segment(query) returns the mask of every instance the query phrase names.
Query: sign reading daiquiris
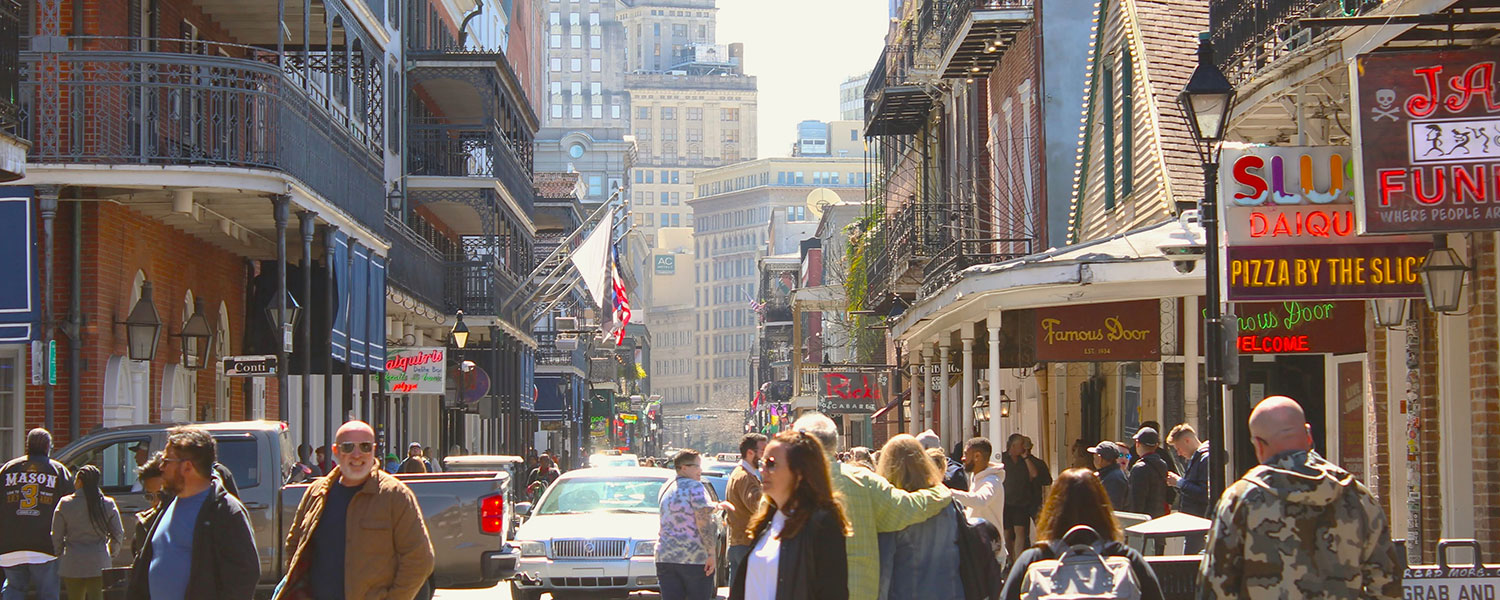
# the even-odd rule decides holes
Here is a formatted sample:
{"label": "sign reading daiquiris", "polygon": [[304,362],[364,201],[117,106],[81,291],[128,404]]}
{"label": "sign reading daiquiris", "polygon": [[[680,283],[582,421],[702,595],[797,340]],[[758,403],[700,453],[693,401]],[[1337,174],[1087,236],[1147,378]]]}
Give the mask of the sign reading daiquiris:
{"label": "sign reading daiquiris", "polygon": [[1037,361],[1097,361],[1152,360],[1160,355],[1160,305],[1156,300],[1037,309]]}
{"label": "sign reading daiquiris", "polygon": [[404,394],[443,394],[446,386],[446,347],[393,347],[388,349],[386,365],[383,375],[387,388],[391,393]]}

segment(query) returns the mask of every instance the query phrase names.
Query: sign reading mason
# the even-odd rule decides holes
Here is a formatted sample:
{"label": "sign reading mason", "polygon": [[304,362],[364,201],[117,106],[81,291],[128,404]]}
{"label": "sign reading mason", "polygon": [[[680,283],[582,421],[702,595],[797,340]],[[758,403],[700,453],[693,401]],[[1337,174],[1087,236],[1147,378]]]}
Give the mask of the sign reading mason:
{"label": "sign reading mason", "polygon": [[1160,356],[1160,303],[1156,300],[1080,305],[1037,309],[1036,360],[1046,362],[1072,362],[1153,360]]}
{"label": "sign reading mason", "polygon": [[1469,50],[1371,53],[1359,56],[1354,65],[1354,135],[1359,151],[1358,173],[1364,187],[1358,213],[1361,233],[1444,233],[1452,231],[1500,229],[1500,95],[1494,48]]}
{"label": "sign reading mason", "polygon": [[887,372],[840,372],[819,372],[819,391],[818,410],[826,414],[871,414],[888,403],[890,378]]}
{"label": "sign reading mason", "polygon": [[383,374],[387,389],[392,393],[403,394],[444,394],[446,387],[446,347],[393,347],[388,349],[388,353]]}
{"label": "sign reading mason", "polygon": [[1392,298],[1419,297],[1423,295],[1419,271],[1431,246],[1431,242],[1404,242],[1400,243],[1268,247],[1264,246],[1230,247],[1226,249],[1229,271],[1228,294],[1229,300],[1280,300]]}

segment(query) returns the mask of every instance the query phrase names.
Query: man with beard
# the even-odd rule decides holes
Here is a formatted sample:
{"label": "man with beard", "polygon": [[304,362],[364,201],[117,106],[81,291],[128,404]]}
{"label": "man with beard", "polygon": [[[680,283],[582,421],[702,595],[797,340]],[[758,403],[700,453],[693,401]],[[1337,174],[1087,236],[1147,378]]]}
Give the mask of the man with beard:
{"label": "man with beard", "polygon": [[740,564],[751,551],[755,541],[749,530],[749,522],[759,508],[762,496],[760,466],[768,440],[766,435],[758,433],[748,433],[743,436],[739,447],[742,459],[732,472],[727,484],[726,499],[734,508],[726,515],[729,529],[729,546],[727,553],[729,581],[735,581],[735,564]]}
{"label": "man with beard", "polygon": [[127,597],[131,600],[169,600],[207,598],[218,600],[247,600],[253,597],[260,575],[260,564],[247,511],[215,476],[216,443],[206,430],[194,426],[169,429],[162,469],[163,489],[172,497],[148,532],[148,542],[133,563]]}
{"label": "man with beard", "polygon": [[[286,541],[285,553],[291,557],[286,577],[274,598],[311,598],[315,600],[342,600],[346,598],[413,598],[433,571],[434,553],[415,494],[394,476],[376,468],[379,455],[373,428],[362,421],[349,421],[339,428],[335,436],[334,455],[337,466],[326,476],[312,483],[302,498]],[[395,565],[391,568],[345,569],[347,565]],[[346,561],[346,554],[352,555],[356,560]]]}

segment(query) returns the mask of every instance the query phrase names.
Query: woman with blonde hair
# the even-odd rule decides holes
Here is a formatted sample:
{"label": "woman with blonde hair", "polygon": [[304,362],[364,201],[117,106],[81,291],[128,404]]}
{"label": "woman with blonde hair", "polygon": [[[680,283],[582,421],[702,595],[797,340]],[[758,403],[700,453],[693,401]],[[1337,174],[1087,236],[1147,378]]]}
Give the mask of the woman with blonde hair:
{"label": "woman with blonde hair", "polygon": [[[927,600],[964,600],[965,594],[959,571],[960,559],[957,539],[960,514],[953,504],[929,519],[897,532],[879,533],[881,565],[880,600],[920,598]],[[882,449],[877,472],[894,486],[907,491],[923,490],[938,484],[943,480],[943,471],[937,466],[947,459],[936,449],[938,460],[934,460],[915,437],[902,433],[890,439]]]}
{"label": "woman with blonde hair", "polygon": [[848,600],[848,562],[845,540],[852,530],[842,507],[835,498],[829,463],[817,438],[802,432],[786,431],[776,435],[766,447],[761,469],[764,500],[749,526],[753,541],[752,550],[733,570],[735,577],[731,583],[730,600]]}

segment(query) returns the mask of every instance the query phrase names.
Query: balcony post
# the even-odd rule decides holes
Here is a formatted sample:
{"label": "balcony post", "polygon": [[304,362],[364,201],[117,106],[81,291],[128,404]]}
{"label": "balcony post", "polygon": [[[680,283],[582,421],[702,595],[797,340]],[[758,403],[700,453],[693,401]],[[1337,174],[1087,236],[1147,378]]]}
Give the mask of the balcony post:
{"label": "balcony post", "polygon": [[1000,362],[1000,330],[1002,313],[996,310],[988,316],[986,323],[988,330],[988,368],[989,390],[988,400],[990,411],[988,426],[988,437],[995,452],[991,458],[997,457],[1001,448],[1001,423],[1002,413],[999,401],[1001,391]]}
{"label": "balcony post", "polygon": [[314,220],[318,214],[304,209],[298,213],[299,227],[302,243],[302,254],[300,265],[302,278],[301,293],[307,314],[303,321],[299,338],[299,344],[303,359],[301,394],[301,423],[299,429],[299,444],[307,444],[311,447],[310,438],[309,423],[311,419],[310,404],[312,367],[311,321],[312,301],[312,245],[314,238]]}
{"label": "balcony post", "polygon": [[[287,278],[287,254],[286,249],[290,196],[281,194],[271,196],[276,237],[277,283],[276,300],[278,328],[285,322],[288,308],[286,301],[288,291]],[[278,420],[286,423],[289,419],[289,356],[285,349],[284,338],[284,330],[273,332],[276,342],[278,394]]]}
{"label": "balcony post", "polygon": [[974,435],[974,418],[973,407],[975,403],[975,375],[973,345],[977,323],[971,322],[964,325],[962,332],[962,366],[963,370],[962,389],[962,400],[959,412],[959,419],[962,425],[957,441],[961,442]]}
{"label": "balcony post", "polygon": [[940,435],[944,443],[945,452],[955,439],[955,432],[959,427],[961,423],[954,418],[954,400],[951,388],[948,382],[948,373],[951,345],[945,332],[944,338],[939,344],[939,354],[940,408]]}
{"label": "balcony post", "polygon": [[922,424],[923,430],[934,429],[933,416],[934,412],[933,408],[932,371],[932,361],[935,350],[935,344],[934,349],[923,352],[923,384],[922,395],[923,399],[922,408]]}
{"label": "balcony post", "polygon": [[[912,379],[913,386],[909,395],[910,408],[908,418],[908,432],[914,436],[923,430],[918,427],[922,422],[920,413],[922,406],[918,392],[927,389],[927,383],[926,369],[923,365],[924,354],[919,345],[915,352],[913,363],[916,367],[916,374]],[[920,389],[915,386],[920,385]]]}
{"label": "balcony post", "polygon": [[323,445],[331,448],[335,437],[333,403],[333,346],[332,329],[335,317],[335,308],[337,304],[335,270],[334,262],[336,234],[338,227],[330,224],[324,226],[324,263],[325,267],[327,316],[330,333],[326,350],[322,355],[323,373],[323,412],[324,418]]}

